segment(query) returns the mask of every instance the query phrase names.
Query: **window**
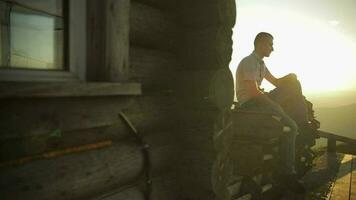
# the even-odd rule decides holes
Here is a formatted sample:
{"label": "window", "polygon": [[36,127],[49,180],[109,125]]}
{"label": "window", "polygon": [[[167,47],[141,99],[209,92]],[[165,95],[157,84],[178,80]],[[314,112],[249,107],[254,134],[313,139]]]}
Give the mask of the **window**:
{"label": "window", "polygon": [[86,0],[80,0],[71,1],[67,0],[0,0],[0,81],[29,81],[33,82],[50,81],[72,81],[85,80],[86,50]]}
{"label": "window", "polygon": [[[117,1],[119,5],[112,8],[121,9],[118,13],[122,14],[124,20],[107,19],[106,4],[111,2],[93,1],[81,0],[0,0],[0,98],[47,97],[88,96],[141,95],[141,87],[139,83],[131,83],[125,82],[127,78],[128,42],[128,29],[121,29],[116,26],[106,26],[107,22],[114,22],[124,26],[128,25],[129,15],[127,7],[129,0],[124,3]],[[120,62],[106,60],[107,48],[111,54],[122,53]],[[107,31],[116,33],[109,36],[112,41],[121,40],[122,51],[116,51],[117,44],[107,43]],[[113,68],[102,67],[107,64]],[[93,74],[92,78],[86,74]],[[109,62],[115,62],[113,66]],[[116,77],[120,72],[120,78]],[[88,6],[90,12],[87,13]],[[90,62],[87,66],[88,58]]]}
{"label": "window", "polygon": [[1,47],[0,68],[16,68],[50,70],[65,70],[64,60],[65,32],[65,19],[63,14],[65,5],[63,0],[19,0],[15,1],[0,1],[1,13],[1,31],[0,45]]}

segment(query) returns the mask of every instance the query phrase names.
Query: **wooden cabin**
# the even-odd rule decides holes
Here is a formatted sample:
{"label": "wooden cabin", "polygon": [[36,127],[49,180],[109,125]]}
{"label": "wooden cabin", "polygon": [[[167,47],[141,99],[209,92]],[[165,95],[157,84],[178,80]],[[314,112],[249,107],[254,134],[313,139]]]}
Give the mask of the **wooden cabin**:
{"label": "wooden cabin", "polygon": [[[223,133],[229,126],[227,122],[233,100],[233,79],[228,67],[232,51],[232,31],[235,21],[235,0],[230,0],[39,0],[0,0],[0,199],[62,199],[139,200],[143,199],[166,200],[182,200],[215,199],[211,181],[213,163],[216,158],[216,149],[214,145],[214,136]],[[46,53],[51,59],[41,58]]]}

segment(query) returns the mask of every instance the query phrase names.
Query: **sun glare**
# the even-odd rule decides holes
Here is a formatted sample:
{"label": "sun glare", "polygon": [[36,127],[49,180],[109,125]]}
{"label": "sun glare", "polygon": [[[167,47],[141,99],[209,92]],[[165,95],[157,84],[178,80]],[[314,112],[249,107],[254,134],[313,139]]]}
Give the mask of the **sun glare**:
{"label": "sun glare", "polygon": [[[242,58],[250,54],[253,49],[253,39],[258,32],[265,31],[274,34],[274,51],[269,58],[265,58],[266,65],[275,76],[279,77],[291,73],[296,73],[303,86],[305,93],[320,92],[326,92],[338,90],[346,90],[356,88],[355,80],[356,70],[356,43],[346,34],[337,28],[340,23],[337,19],[329,20],[324,20],[309,16],[303,13],[279,10],[272,7],[264,6],[257,7],[255,6],[237,10],[238,14],[237,21],[234,32],[234,48],[233,59],[231,63],[231,70],[235,73],[237,65]],[[273,88],[268,84],[263,83],[263,86],[268,89]]]}

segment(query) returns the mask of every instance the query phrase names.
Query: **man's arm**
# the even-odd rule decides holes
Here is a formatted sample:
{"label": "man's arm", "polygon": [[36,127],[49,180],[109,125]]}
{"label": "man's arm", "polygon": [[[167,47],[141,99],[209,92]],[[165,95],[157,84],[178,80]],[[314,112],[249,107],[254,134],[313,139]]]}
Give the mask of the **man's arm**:
{"label": "man's arm", "polygon": [[266,72],[265,79],[275,86],[276,87],[278,87],[279,81],[279,79],[278,79],[272,75],[268,69],[269,68],[266,68]]}
{"label": "man's arm", "polygon": [[261,95],[265,94],[260,90],[258,86],[256,81],[252,80],[244,80],[245,86],[250,96],[253,97]]}

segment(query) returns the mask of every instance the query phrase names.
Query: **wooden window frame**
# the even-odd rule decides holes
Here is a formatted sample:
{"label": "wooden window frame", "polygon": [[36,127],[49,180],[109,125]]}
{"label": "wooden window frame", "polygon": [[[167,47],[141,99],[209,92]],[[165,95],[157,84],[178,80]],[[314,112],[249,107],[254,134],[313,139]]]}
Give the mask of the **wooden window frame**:
{"label": "wooden window frame", "polygon": [[48,70],[5,68],[0,70],[0,81],[28,82],[59,81],[85,81],[86,51],[86,0],[77,0],[73,1],[67,0],[63,0],[68,2],[63,5],[68,8],[63,8],[64,12],[65,27],[64,54],[64,70]]}
{"label": "wooden window frame", "polygon": [[[124,95],[142,95],[141,83],[136,83],[128,82],[128,38],[129,4],[130,0],[106,0],[102,1],[72,0],[67,0],[69,13],[67,21],[67,35],[64,47],[65,67],[68,71],[31,70],[15,69],[0,69],[0,99],[13,98],[71,97],[111,96]],[[121,19],[119,22],[125,28],[118,28],[109,24],[118,19],[113,18],[105,12],[97,7],[103,5],[107,8],[115,2],[118,5],[113,12],[120,13],[117,17]],[[95,26],[86,27],[93,17],[102,24],[107,24],[103,27],[107,30],[104,33]],[[114,54],[119,54],[119,59],[115,61],[115,66],[110,64],[111,60],[107,60],[107,53]],[[119,40],[119,45],[114,44],[106,39],[108,34],[114,35],[114,41]],[[111,67],[103,77],[100,72],[105,64],[105,69]],[[94,14],[90,13],[90,18],[87,14],[87,6],[94,9]],[[101,48],[106,51],[99,51],[93,47],[98,44],[103,45]],[[89,39],[94,40],[88,42],[88,31],[94,32],[94,36],[90,35]],[[123,48],[122,51],[117,52],[118,48]],[[106,14],[106,17],[101,17]]]}

